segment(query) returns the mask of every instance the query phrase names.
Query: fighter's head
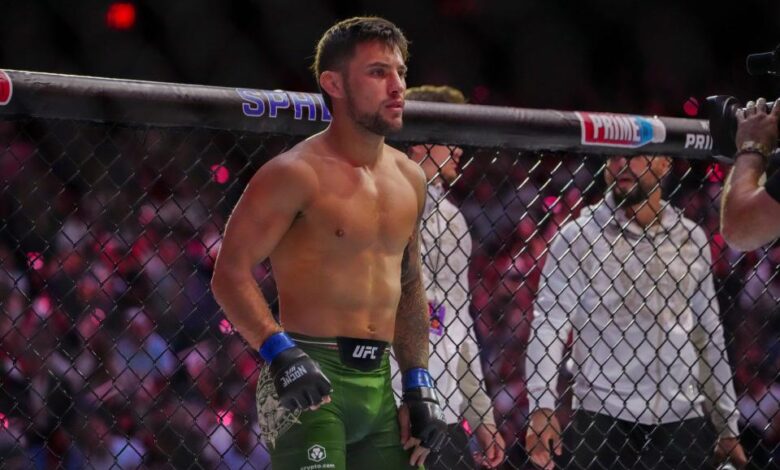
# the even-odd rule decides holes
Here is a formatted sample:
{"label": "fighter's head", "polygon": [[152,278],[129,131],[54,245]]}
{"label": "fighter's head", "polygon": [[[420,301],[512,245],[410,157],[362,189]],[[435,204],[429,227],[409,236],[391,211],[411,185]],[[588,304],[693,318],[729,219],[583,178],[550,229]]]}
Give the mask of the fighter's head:
{"label": "fighter's head", "polygon": [[359,125],[376,134],[383,135],[400,129],[402,125],[403,95],[405,89],[406,61],[408,57],[408,42],[399,28],[387,20],[376,17],[356,17],[337,23],[324,33],[317,46],[313,70],[324,99],[334,117],[343,111]]}
{"label": "fighter's head", "polygon": [[[458,177],[458,163],[463,152],[459,147],[442,145],[417,145],[412,147],[409,152],[411,158],[420,164],[424,171],[428,180],[434,180],[439,177],[447,183],[451,183]],[[423,86],[411,88],[406,91],[405,98],[410,101],[420,101],[463,104],[467,102],[462,92],[452,87],[444,86],[423,85]]]}

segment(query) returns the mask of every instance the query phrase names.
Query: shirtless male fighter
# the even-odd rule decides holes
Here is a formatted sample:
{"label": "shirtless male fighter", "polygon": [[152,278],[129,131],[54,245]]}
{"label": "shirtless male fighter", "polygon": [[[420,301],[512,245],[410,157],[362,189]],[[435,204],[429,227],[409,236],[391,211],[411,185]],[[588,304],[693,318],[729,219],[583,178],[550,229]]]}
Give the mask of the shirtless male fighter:
{"label": "shirtless male fighter", "polygon": [[[311,468],[396,469],[422,465],[429,452],[438,449],[445,439],[446,427],[427,365],[429,352],[427,304],[422,281],[419,226],[425,203],[426,183],[422,169],[401,152],[385,145],[385,135],[402,128],[407,50],[407,40],[395,25],[379,17],[347,19],[332,26],[319,40],[313,69],[333,119],[328,128],[264,164],[251,179],[228,221],[212,279],[213,293],[228,317],[251,347],[258,348],[266,364],[269,384],[258,399],[282,404],[275,410],[295,416],[272,436],[272,465],[275,470]],[[251,271],[255,265],[269,257],[278,289],[281,325],[276,323]],[[397,410],[393,399],[387,349],[392,342],[403,377],[403,405]]]}

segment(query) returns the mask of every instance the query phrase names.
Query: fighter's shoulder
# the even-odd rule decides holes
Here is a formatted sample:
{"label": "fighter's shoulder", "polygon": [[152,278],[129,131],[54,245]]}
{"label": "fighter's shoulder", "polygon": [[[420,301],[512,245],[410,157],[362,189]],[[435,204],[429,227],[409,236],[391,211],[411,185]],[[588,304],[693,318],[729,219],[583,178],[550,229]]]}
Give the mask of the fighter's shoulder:
{"label": "fighter's shoulder", "polygon": [[385,153],[397,167],[401,172],[413,185],[424,193],[426,178],[424,172],[420,166],[409,158],[406,154],[388,145],[385,145]]}
{"label": "fighter's shoulder", "polygon": [[274,157],[260,167],[255,176],[255,179],[272,179],[277,182],[299,188],[303,186],[317,185],[317,174],[312,162],[312,150],[304,146],[295,146],[295,147]]}

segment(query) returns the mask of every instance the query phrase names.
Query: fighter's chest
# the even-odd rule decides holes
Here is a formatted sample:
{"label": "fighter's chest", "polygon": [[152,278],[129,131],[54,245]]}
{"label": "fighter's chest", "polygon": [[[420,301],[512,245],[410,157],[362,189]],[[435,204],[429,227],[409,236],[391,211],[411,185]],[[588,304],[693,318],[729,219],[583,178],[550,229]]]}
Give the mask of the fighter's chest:
{"label": "fighter's chest", "polygon": [[311,208],[310,216],[317,220],[317,226],[354,247],[374,245],[378,248],[394,251],[404,248],[414,231],[418,208],[417,196],[413,188],[404,178],[386,178],[382,180],[364,177],[354,179],[337,186],[326,186],[320,193],[316,203]]}

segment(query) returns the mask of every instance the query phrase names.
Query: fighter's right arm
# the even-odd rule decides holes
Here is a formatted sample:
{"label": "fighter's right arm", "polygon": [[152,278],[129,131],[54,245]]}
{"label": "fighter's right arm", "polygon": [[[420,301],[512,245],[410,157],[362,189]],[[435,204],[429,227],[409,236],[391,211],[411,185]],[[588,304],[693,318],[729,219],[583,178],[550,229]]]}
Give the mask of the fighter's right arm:
{"label": "fighter's right arm", "polygon": [[248,184],[227,223],[211,283],[213,294],[228,318],[250,346],[257,350],[269,336],[282,330],[273,318],[267,303],[253,275],[253,268],[269,256],[292,224],[296,216],[305,209],[316,188],[316,175],[305,163],[288,155],[283,155],[273,159],[261,167]]}

